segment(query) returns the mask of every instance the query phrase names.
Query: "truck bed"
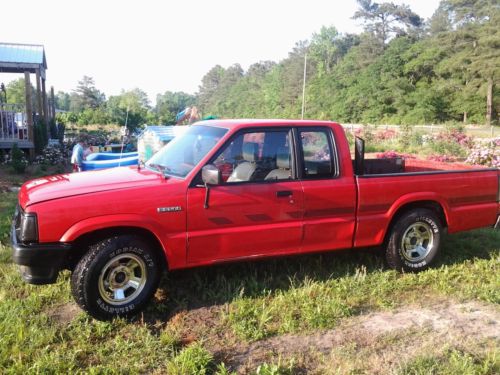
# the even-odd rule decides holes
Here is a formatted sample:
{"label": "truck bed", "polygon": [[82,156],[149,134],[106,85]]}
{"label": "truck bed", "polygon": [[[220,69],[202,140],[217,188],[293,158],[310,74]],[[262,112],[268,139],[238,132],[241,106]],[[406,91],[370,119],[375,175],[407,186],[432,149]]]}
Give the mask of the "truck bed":
{"label": "truck bed", "polygon": [[434,172],[461,171],[484,170],[488,170],[488,168],[481,166],[474,166],[463,163],[438,162],[434,161],[396,157],[398,158],[376,159],[364,159],[364,175],[381,175],[405,173]]}
{"label": "truck bed", "polygon": [[[450,233],[484,227],[494,224],[498,214],[498,186],[500,182],[500,172],[496,169],[451,163],[443,163],[413,159],[404,160],[402,164],[398,162],[391,166],[382,159],[376,160],[372,159],[374,164],[367,163],[368,169],[372,168],[375,173],[356,176],[357,183],[358,209],[358,222],[356,234],[355,246],[368,246],[375,237],[377,244],[382,244],[390,219],[396,211],[408,204],[417,204],[434,206],[438,205],[442,211],[442,220]],[[383,168],[386,173],[380,173]]]}

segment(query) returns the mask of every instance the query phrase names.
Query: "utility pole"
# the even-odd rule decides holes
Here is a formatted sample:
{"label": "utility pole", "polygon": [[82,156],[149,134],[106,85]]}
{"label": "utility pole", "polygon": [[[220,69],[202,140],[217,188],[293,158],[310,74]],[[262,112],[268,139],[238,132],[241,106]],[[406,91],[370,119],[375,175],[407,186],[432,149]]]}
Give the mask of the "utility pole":
{"label": "utility pole", "polygon": [[305,95],[306,81],[307,63],[307,53],[306,51],[304,58],[304,68],[303,81],[302,100],[302,104],[301,119],[304,119],[305,109]]}

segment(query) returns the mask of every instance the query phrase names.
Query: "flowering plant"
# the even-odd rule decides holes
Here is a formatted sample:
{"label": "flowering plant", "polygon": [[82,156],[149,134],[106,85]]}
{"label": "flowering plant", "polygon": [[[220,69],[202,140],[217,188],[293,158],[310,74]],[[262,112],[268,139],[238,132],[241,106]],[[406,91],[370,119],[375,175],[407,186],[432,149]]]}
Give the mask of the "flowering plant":
{"label": "flowering plant", "polygon": [[60,147],[56,146],[46,146],[40,155],[36,156],[35,161],[34,159],[34,164],[40,164],[51,165],[64,164],[66,161],[64,150]]}
{"label": "flowering plant", "polygon": [[483,165],[496,168],[500,168],[500,137],[487,142],[480,142],[475,145],[472,149],[468,155],[466,162],[472,164],[479,165]]}

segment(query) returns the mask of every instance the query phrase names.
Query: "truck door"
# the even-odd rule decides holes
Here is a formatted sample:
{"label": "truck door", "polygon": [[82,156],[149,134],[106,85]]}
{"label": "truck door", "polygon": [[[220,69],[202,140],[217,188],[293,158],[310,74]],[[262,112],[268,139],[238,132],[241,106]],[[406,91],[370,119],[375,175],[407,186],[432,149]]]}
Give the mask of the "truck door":
{"label": "truck door", "polygon": [[304,234],[302,244],[302,252],[348,248],[352,247],[352,243],[355,225],[356,194],[354,181],[352,177],[343,177],[332,131],[329,127],[304,127],[298,129],[298,141],[299,167],[298,173],[301,178],[304,194]]}
{"label": "truck door", "polygon": [[302,233],[303,196],[301,183],[295,176],[295,171],[293,134],[290,128],[280,127],[281,128],[263,129],[245,130],[238,133],[226,143],[210,162],[222,172],[223,184],[210,188],[209,208],[204,209],[205,188],[193,183],[188,190],[188,216],[187,220],[188,236],[188,263],[208,263],[212,261],[285,253],[299,251]]}

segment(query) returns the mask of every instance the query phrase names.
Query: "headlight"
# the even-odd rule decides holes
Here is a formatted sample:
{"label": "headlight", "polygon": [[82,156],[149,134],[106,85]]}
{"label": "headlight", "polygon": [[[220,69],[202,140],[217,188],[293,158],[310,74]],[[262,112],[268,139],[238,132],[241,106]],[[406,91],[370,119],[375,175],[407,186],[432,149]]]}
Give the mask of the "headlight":
{"label": "headlight", "polygon": [[33,213],[22,213],[20,223],[19,238],[20,242],[24,243],[28,243],[37,242],[38,240],[37,215]]}

